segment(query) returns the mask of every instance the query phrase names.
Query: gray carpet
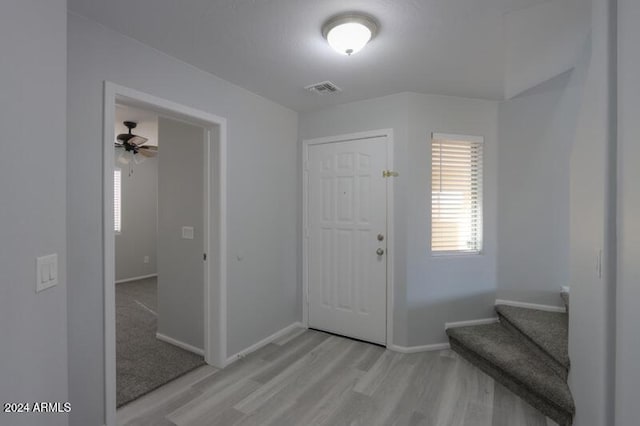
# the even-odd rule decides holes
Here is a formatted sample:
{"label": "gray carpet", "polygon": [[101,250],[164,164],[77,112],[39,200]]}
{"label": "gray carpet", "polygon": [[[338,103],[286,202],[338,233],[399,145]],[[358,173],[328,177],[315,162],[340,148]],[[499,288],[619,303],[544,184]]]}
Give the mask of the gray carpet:
{"label": "gray carpet", "polygon": [[513,328],[515,332],[529,343],[533,345],[532,349],[540,356],[546,359],[552,367],[566,380],[570,364],[568,352],[568,315],[564,313],[550,312],[540,310],[523,308],[504,305],[497,305],[496,310],[503,324]]}
{"label": "gray carpet", "polygon": [[157,324],[157,282],[154,278],[116,285],[116,339],[117,405],[119,407],[206,363],[202,357],[159,340],[155,336]]}

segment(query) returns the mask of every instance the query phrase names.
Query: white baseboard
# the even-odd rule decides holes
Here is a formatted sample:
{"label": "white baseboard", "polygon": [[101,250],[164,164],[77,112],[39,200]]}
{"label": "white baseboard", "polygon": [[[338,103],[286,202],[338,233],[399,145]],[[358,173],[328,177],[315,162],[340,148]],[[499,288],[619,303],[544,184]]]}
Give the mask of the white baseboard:
{"label": "white baseboard", "polygon": [[239,359],[240,359],[285,335],[293,330],[297,328],[305,328],[301,322],[295,322],[252,345],[237,353],[227,358],[225,363],[225,367]]}
{"label": "white baseboard", "polygon": [[496,299],[495,304],[497,305],[501,304],[502,305],[532,309],[534,309],[551,312],[565,313],[567,308],[563,307],[550,305],[537,304],[515,301]]}
{"label": "white baseboard", "polygon": [[478,325],[491,324],[499,322],[499,320],[497,317],[490,318],[471,320],[455,322],[449,322],[445,323],[445,330],[452,328]]}
{"label": "white baseboard", "polygon": [[125,283],[139,280],[156,277],[159,275],[156,273],[153,274],[145,275],[141,276],[124,279],[119,280],[115,281],[116,284]]}
{"label": "white baseboard", "polygon": [[157,339],[173,345],[181,348],[201,356],[204,356],[204,350],[178,340],[157,332],[156,337]]}
{"label": "white baseboard", "polygon": [[450,347],[449,343],[439,343],[435,344],[418,346],[412,346],[406,347],[393,344],[387,346],[387,349],[397,352],[404,353],[413,353],[422,352],[435,351],[449,349]]}

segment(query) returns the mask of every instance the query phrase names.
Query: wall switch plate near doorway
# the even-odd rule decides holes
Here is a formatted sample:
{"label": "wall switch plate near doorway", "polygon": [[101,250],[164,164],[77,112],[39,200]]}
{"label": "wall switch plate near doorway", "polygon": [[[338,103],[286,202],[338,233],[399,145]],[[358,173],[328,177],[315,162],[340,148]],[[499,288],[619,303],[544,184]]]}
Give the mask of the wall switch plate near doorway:
{"label": "wall switch plate near doorway", "polygon": [[39,257],[36,260],[36,293],[54,286],[58,284],[58,266],[57,253],[45,256]]}
{"label": "wall switch plate near doorway", "polygon": [[183,226],[182,229],[182,238],[185,239],[194,239],[194,227],[188,226]]}

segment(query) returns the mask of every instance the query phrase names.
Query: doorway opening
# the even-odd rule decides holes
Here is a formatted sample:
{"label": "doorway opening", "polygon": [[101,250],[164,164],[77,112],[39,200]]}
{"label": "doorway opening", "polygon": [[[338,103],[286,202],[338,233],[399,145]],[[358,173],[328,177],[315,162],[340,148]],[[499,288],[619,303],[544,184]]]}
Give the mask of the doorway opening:
{"label": "doorway opening", "polygon": [[116,404],[120,407],[204,364],[204,258],[204,217],[208,216],[208,203],[204,202],[204,178],[210,162],[203,154],[209,143],[207,132],[203,127],[161,116],[153,112],[116,103],[114,191],[115,272],[116,276]]}
{"label": "doorway opening", "polygon": [[[105,82],[104,129],[104,190],[103,231],[104,235],[105,349],[105,388],[106,426],[116,426],[116,406],[123,404],[116,383],[116,287],[132,283],[131,288],[118,296],[129,295],[125,302],[136,305],[138,313],[145,312],[148,328],[158,327],[149,339],[196,359],[216,367],[224,367],[226,357],[226,121],[222,118],[128,88]],[[116,269],[116,239],[122,237],[127,230],[133,235],[144,226],[138,221],[138,229],[134,229],[124,216],[128,214],[126,202],[131,207],[132,199],[125,200],[124,180],[134,176],[143,178],[138,183],[144,186],[145,176],[149,187],[149,178],[154,161],[151,154],[140,159],[140,152],[115,147],[118,123],[126,109],[142,111],[157,117],[158,148],[149,148],[145,151],[158,151],[156,218],[156,254],[151,247],[133,251],[133,266],[142,268],[126,272],[124,265]],[[165,368],[174,361],[170,355],[161,362]],[[144,189],[137,194],[142,198],[154,198]],[[146,137],[139,128],[140,137]],[[188,303],[197,304],[188,309]],[[119,203],[115,196],[120,195]]]}

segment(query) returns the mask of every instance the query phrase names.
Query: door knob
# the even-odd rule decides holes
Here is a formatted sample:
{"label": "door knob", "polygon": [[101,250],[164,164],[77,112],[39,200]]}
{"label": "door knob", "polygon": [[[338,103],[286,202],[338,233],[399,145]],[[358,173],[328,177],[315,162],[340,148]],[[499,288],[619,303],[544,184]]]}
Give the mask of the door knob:
{"label": "door knob", "polygon": [[382,256],[384,254],[384,250],[382,248],[378,248],[376,252],[376,253],[378,256]]}

